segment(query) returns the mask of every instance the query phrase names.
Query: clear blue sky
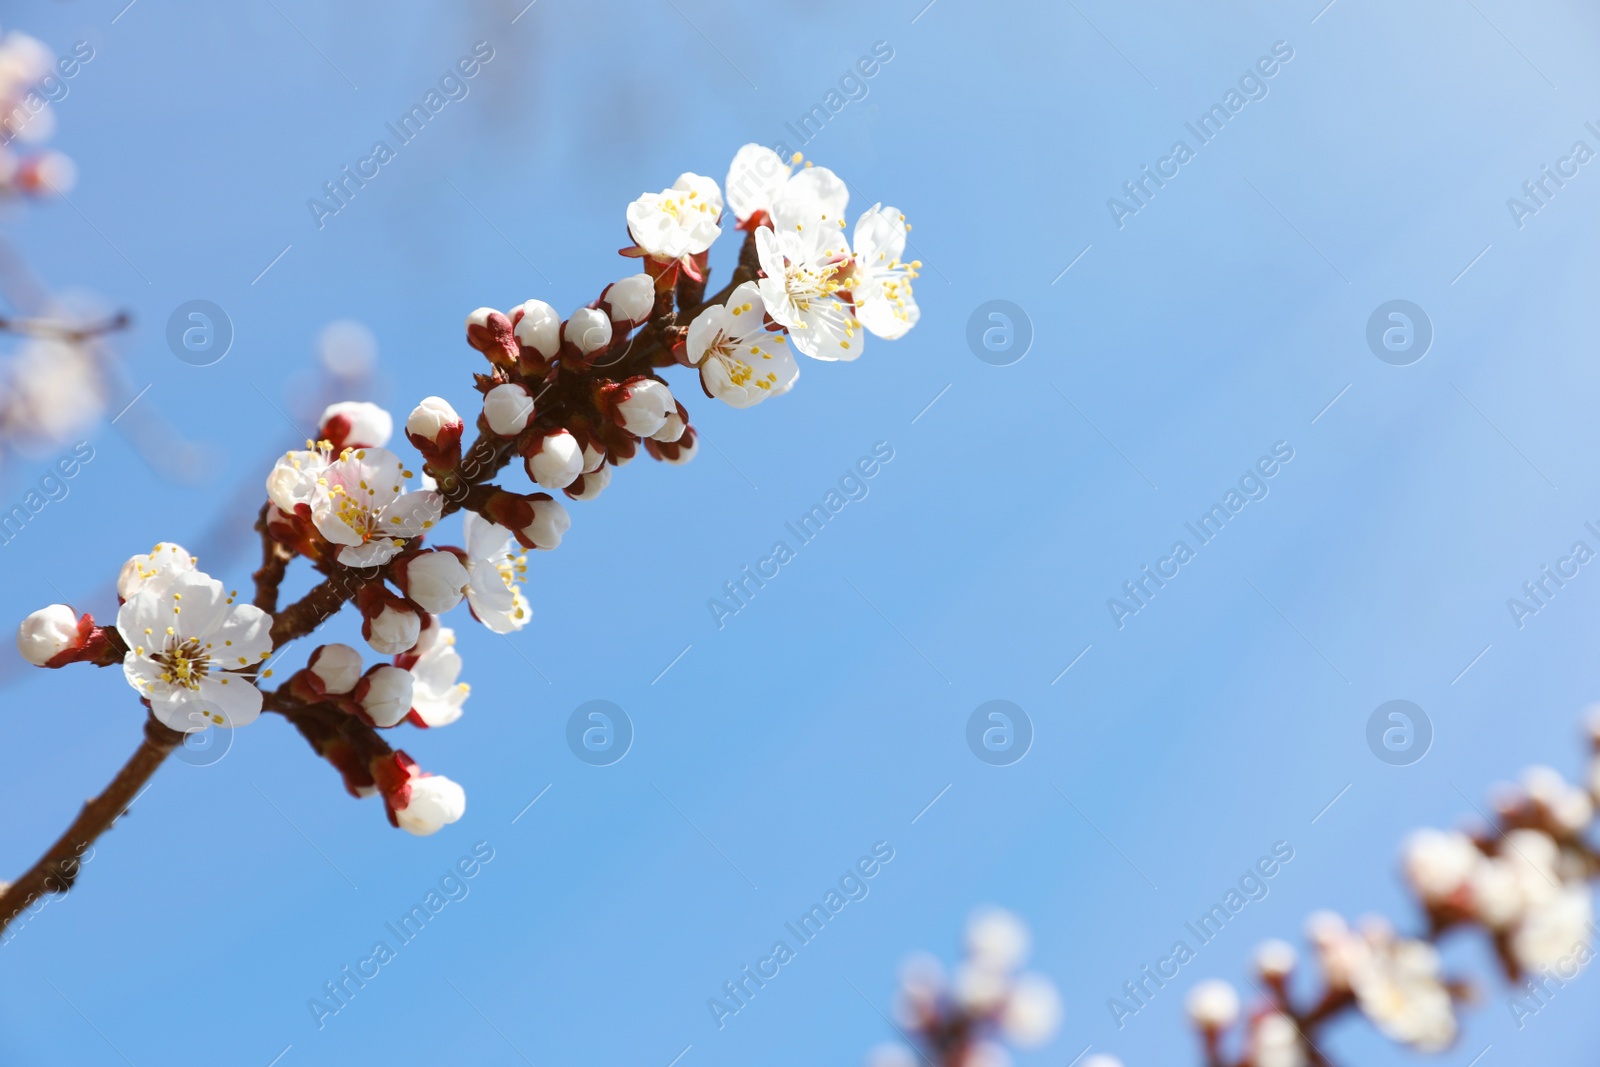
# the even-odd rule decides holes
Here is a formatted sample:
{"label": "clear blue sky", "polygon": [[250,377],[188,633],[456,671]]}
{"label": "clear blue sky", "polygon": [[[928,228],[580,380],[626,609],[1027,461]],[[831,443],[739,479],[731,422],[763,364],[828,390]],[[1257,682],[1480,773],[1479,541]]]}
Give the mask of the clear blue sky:
{"label": "clear blue sky", "polygon": [[[174,485],[103,424],[89,433],[96,458],[1,557],[0,616],[12,620],[64,593],[105,617],[116,568],[160,538],[197,545],[272,454],[304,437],[280,415],[326,321],[354,316],[380,339],[383,400],[399,415],[434,392],[467,411],[476,356],[460,338],[466,311],[539,297],[568,312],[626,272],[624,205],[692,169],[720,178],[741,143],[775,142],[881,40],[894,56],[804,149],[853,183],[852,214],[882,198],[914,222],[922,324],[850,365],[807,364],[792,395],[743,413],[700,398],[689,377],[674,380],[711,446],[685,469],[638,460],[594,503],[576,505],[565,545],[530,561],[533,625],[506,641],[456,616],[472,695],[461,723],[402,743],[468,789],[466,819],[427,840],[389,830],[377,801],[355,802],[285,723],[267,716],[210,768],[173,763],[96,853],[80,884],[0,949],[0,1061],[266,1066],[391,1059],[480,1064],[561,1063],[712,1064],[853,1064],[883,1038],[897,963],[918,948],[953,958],[965,914],[991,901],[1023,914],[1067,1012],[1057,1042],[1018,1063],[1062,1066],[1088,1044],[1145,1067],[1193,1057],[1176,987],[1117,1031],[1104,1003],[1279,840],[1295,858],[1178,980],[1239,975],[1259,938],[1292,935],[1313,907],[1410,915],[1394,874],[1395,845],[1415,824],[1447,825],[1531,761],[1580,770],[1579,713],[1600,691],[1592,664],[1600,581],[1591,564],[1519,630],[1505,602],[1600,520],[1594,319],[1600,162],[1590,162],[1520,229],[1505,202],[1600,126],[1599,13],[1572,0],[1173,3],[721,3],[710,0],[538,0],[444,5],[137,1],[14,4],[8,19],[63,52],[82,39],[96,50],[60,106],[58,143],[81,167],[73,198],[5,223],[53,285],[92,287],[136,315],[124,354],[142,402],[219,455],[208,485]],[[134,747],[142,714],[118,672],[77,669],[8,683],[0,874],[23,869]],[[1586,976],[1518,1033],[1494,986],[1446,1063],[1591,1063],[1598,979]],[[704,1005],[877,840],[896,853],[854,904],[720,1032]],[[456,901],[319,1032],[305,1004],[481,840],[495,852]],[[854,501],[720,632],[705,604],[881,440],[895,455]],[[482,39],[495,58],[320,231],[305,203]],[[1122,629],[1105,605],[1280,441],[1294,459]],[[223,305],[238,333],[226,360],[196,369],[166,350],[167,314],[196,297]],[[625,707],[638,735],[621,763],[592,768],[565,747],[566,717],[591,698]],[[1390,698],[1424,707],[1436,737],[1421,763],[1392,768],[1366,748],[1366,718]],[[1037,734],[1022,762],[993,768],[966,747],[967,716],[993,698],[1024,707]],[[1425,308],[1435,339],[1421,362],[1393,367],[1367,348],[1368,316],[1394,298]],[[968,316],[994,298],[1025,308],[1035,339],[1021,362],[993,367],[967,347]],[[1294,53],[1208,145],[1186,131],[1279,42]],[[1121,229],[1106,202],[1182,138],[1195,153]],[[1342,1063],[1403,1060],[1359,1024],[1328,1036]],[[255,552],[247,543],[200,561],[229,584],[246,584]],[[7,474],[8,505],[52,457]],[[1448,958],[1482,972],[1482,947],[1463,943]]]}

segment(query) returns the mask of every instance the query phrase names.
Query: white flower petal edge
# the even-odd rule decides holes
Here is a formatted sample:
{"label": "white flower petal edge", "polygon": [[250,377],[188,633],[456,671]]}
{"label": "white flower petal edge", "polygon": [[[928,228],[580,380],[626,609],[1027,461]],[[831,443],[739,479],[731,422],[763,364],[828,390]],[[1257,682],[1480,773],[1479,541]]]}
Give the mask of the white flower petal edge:
{"label": "white flower petal edge", "polygon": [[886,208],[879,204],[868,210],[858,219],[854,234],[855,255],[850,288],[858,319],[874,335],[889,340],[903,337],[919,320],[920,313],[913,295],[911,282],[916,276],[921,261],[903,262],[907,228],[904,216],[891,206]]}
{"label": "white flower petal edge", "polygon": [[785,334],[768,332],[765,327],[765,306],[758,284],[749,282],[737,286],[725,305],[712,305],[690,324],[685,348],[689,362],[700,369],[702,384],[707,394],[737,408],[745,408],[788,391],[800,375],[798,366],[790,351]]}
{"label": "white flower petal edge", "polygon": [[526,552],[515,542],[511,531],[469,511],[463,518],[463,535],[469,566],[469,583],[466,594],[473,614],[493,632],[503,634],[519,630],[526,625],[532,613],[518,583],[526,576]]}
{"label": "white flower petal edge", "polygon": [[850,248],[836,226],[825,240],[809,239],[792,230],[775,231],[763,228],[755,232],[760,266],[766,276],[757,283],[768,315],[789,330],[791,341],[804,355],[828,361],[853,360],[860,356],[864,342],[860,321],[842,293],[847,290]]}
{"label": "white flower petal edge", "polygon": [[122,568],[117,582],[118,596],[124,600],[131,599],[136,593],[148,589],[158,592],[164,591],[177,575],[195,570],[196,559],[180,545],[168,541],[155,544],[150,553],[132,556]]}
{"label": "white flower petal edge", "polygon": [[455,648],[455,633],[450,627],[440,627],[430,645],[410,668],[413,680],[412,710],[428,728],[445,726],[459,719],[463,712],[463,705],[470,691],[469,685],[457,681],[462,669],[462,660]]}
{"label": "white flower petal edge", "polygon": [[411,476],[394,453],[380,447],[345,451],[321,475],[311,513],[318,531],[331,542],[342,546],[337,559],[346,566],[363,567],[385,564],[401,551],[406,540],[430,530],[442,514],[443,498],[433,490],[403,492],[404,481]]}
{"label": "white flower petal edge", "polygon": [[258,717],[263,699],[255,684],[255,672],[272,651],[271,616],[250,604],[235,604],[220,582],[197,570],[178,574],[164,590],[143,589],[121,606],[116,626],[130,650],[124,660],[124,672],[130,684],[150,703],[154,716],[170,728],[186,732],[212,725],[243,726]]}

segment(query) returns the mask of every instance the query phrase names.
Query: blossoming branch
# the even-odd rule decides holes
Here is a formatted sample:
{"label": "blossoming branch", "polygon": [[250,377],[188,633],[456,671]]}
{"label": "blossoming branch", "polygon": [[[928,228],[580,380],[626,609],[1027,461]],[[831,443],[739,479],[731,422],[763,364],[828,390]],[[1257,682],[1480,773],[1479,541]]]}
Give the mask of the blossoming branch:
{"label": "blossoming branch", "polygon": [[[531,299],[506,311],[481,307],[466,317],[466,339],[489,363],[473,380],[483,399],[469,447],[466,420],[439,396],[425,398],[402,427],[420,465],[390,450],[394,419],[372,403],[338,402],[325,410],[316,439],[284,455],[268,473],[258,522],[263,557],[248,598],[201,570],[195,556],[167,541],[126,561],[118,581],[119,609],[111,625],[59,603],[33,613],[19,626],[18,647],[30,664],[119,666],[148,712],[143,741],[128,764],[39,861],[0,897],[0,929],[38,896],[71,888],[83,849],[111,825],[168,754],[195,731],[246,726],[266,710],[284,716],[338,772],[352,796],[380,795],[391,825],[428,835],[463,817],[465,790],[444,775],[432,774],[388,740],[391,730],[440,728],[459,720],[468,691],[451,629],[440,618],[463,602],[476,621],[501,635],[525,627],[532,612],[522,590],[530,552],[557,549],[573,521],[554,491],[577,503],[594,499],[639,452],[678,465],[697,453],[697,433],[662,374],[676,364],[695,369],[705,395],[743,409],[790,391],[800,374],[796,354],[828,361],[859,358],[867,335],[901,337],[919,318],[911,287],[919,263],[903,261],[908,226],[899,211],[874,204],[847,227],[848,188],[833,172],[749,144],[737,153],[724,186],[692,172],[630,204],[625,217],[632,243],[621,252],[643,266],[564,319],[545,301]],[[265,685],[285,647],[349,605],[355,606],[369,656],[345,644],[322,644],[277,688]],[[708,299],[709,251],[730,212],[743,241],[729,284]],[[321,578],[301,600],[280,606],[279,587],[296,560],[304,560]],[[461,511],[460,544],[434,544],[445,518]],[[495,480],[515,464],[529,484]]]}

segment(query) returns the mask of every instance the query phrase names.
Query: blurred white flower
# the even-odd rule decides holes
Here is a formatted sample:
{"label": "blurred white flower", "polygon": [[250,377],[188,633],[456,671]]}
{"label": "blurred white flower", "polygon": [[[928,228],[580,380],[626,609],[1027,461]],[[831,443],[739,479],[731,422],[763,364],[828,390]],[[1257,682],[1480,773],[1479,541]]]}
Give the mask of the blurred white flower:
{"label": "blurred white flower", "polygon": [[1424,828],[1416,831],[1408,838],[1403,848],[1403,865],[1406,878],[1420,898],[1427,904],[1441,904],[1468,884],[1484,857],[1471,838],[1460,832]]}
{"label": "blurred white flower", "polygon": [[1011,970],[1025,962],[1029,951],[1029,935],[1025,926],[1011,913],[1002,909],[992,908],[976,912],[969,921],[966,932],[967,949],[973,960],[999,971]]}
{"label": "blurred white flower", "polygon": [[1061,1002],[1055,987],[1047,978],[1037,974],[1024,974],[1017,979],[1010,991],[1001,1018],[1002,1033],[1013,1043],[1024,1048],[1038,1047],[1048,1042],[1054,1035],[1060,1023],[1062,1012]]}
{"label": "blurred white flower", "polygon": [[1186,1009],[1192,1021],[1204,1030],[1221,1030],[1232,1026],[1239,1016],[1240,1002],[1237,992],[1231,984],[1219,979],[1210,979],[1199,983],[1191,989],[1186,999]]}

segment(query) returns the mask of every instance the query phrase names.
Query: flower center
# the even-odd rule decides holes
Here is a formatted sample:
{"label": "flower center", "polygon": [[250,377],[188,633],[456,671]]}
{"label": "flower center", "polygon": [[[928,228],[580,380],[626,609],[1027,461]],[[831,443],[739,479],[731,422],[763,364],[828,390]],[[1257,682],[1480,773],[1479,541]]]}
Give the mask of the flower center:
{"label": "flower center", "polygon": [[162,652],[154,654],[150,659],[162,667],[161,680],[170,685],[179,686],[193,691],[199,689],[200,683],[209,673],[211,663],[209,654],[197,638],[182,638],[175,635],[169,638],[167,648]]}

